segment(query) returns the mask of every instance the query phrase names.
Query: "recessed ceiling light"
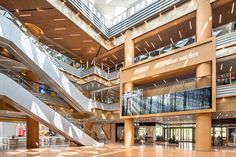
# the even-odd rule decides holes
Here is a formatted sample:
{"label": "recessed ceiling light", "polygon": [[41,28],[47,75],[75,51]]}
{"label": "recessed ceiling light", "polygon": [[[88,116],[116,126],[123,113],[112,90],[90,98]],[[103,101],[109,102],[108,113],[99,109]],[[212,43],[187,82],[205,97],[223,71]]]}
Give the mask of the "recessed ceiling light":
{"label": "recessed ceiling light", "polygon": [[81,48],[74,48],[71,50],[76,51],[81,50]]}
{"label": "recessed ceiling light", "polygon": [[160,35],[158,33],[158,37],[161,42],[162,40],[162,39]]}
{"label": "recessed ceiling light", "polygon": [[148,54],[148,51],[145,47],[144,49]]}
{"label": "recessed ceiling light", "polygon": [[152,47],[155,48],[155,46],[153,42],[151,42]]}
{"label": "recessed ceiling light", "polygon": [[15,9],[15,10],[18,14],[19,10],[19,9]]}
{"label": "recessed ceiling light", "polygon": [[181,31],[179,31],[179,35],[182,40],[182,35]]}
{"label": "recessed ceiling light", "polygon": [[94,53],[94,51],[90,50],[89,49],[88,53]]}
{"label": "recessed ceiling light", "polygon": [[172,44],[174,44],[173,40],[174,39],[170,38]]}
{"label": "recessed ceiling light", "polygon": [[234,2],[233,2],[231,10],[231,14],[233,14],[234,10],[234,4],[235,6]]}
{"label": "recessed ceiling light", "polygon": [[29,17],[33,15],[31,14],[23,14],[19,15],[19,17]]}
{"label": "recessed ceiling light", "polygon": [[192,30],[192,22],[190,20],[189,23],[190,30]]}
{"label": "recessed ceiling light", "polygon": [[150,46],[146,40],[145,42],[148,47],[150,47]]}
{"label": "recessed ceiling light", "polygon": [[233,67],[231,65],[230,68],[230,72],[231,72]]}
{"label": "recessed ceiling light", "polygon": [[219,17],[219,24],[221,24],[222,18],[222,14],[220,14]]}
{"label": "recessed ceiling light", "polygon": [[84,44],[85,43],[93,42],[93,40],[83,40]]}
{"label": "recessed ceiling light", "polygon": [[66,28],[62,27],[64,28],[54,28],[54,30],[59,31],[66,30]]}
{"label": "recessed ceiling light", "polygon": [[112,56],[116,59],[118,59],[113,53]]}
{"label": "recessed ceiling light", "polygon": [[63,40],[65,38],[59,37],[55,38],[52,39],[56,40]]}
{"label": "recessed ceiling light", "polygon": [[65,21],[67,19],[63,18],[56,18],[58,19],[54,19],[52,20],[56,22],[59,21]]}
{"label": "recessed ceiling light", "polygon": [[74,36],[80,36],[80,34],[78,33],[76,34],[72,34],[68,35],[73,37]]}
{"label": "recessed ceiling light", "polygon": [[137,45],[136,48],[140,53],[140,50]]}

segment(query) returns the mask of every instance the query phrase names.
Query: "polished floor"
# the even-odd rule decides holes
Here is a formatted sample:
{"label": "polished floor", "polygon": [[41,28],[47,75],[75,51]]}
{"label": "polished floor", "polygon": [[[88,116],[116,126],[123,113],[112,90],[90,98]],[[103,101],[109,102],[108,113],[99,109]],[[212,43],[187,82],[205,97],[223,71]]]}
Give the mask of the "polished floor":
{"label": "polished floor", "polygon": [[51,148],[29,149],[20,149],[4,151],[0,151],[0,157],[78,157],[97,157],[101,156],[114,157],[236,157],[236,147],[228,148],[215,148],[210,152],[199,152],[193,151],[190,147],[184,148],[177,147],[173,146],[154,145],[139,146],[125,147],[121,145],[110,144],[103,147],[59,147]]}

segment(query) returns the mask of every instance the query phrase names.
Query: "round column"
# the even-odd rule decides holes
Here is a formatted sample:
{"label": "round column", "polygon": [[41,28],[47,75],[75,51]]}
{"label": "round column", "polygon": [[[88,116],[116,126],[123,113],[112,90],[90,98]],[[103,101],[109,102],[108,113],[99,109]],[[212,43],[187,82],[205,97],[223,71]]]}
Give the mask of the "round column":
{"label": "round column", "polygon": [[[197,0],[198,6],[196,16],[196,34],[197,42],[200,42],[212,37],[212,10],[210,2],[210,0]],[[211,125],[212,127],[211,120],[211,113],[198,113],[200,114],[196,114],[196,150],[199,151],[210,151],[211,149]],[[211,63],[203,63],[199,65],[198,65],[196,69],[197,84],[197,88],[202,88],[211,85],[211,80],[212,70]]]}
{"label": "round column", "polygon": [[211,7],[210,0],[197,0],[198,4],[198,6],[196,16],[196,33],[197,41],[202,41],[206,39],[211,37],[212,35],[212,11]]}
{"label": "round column", "polygon": [[[127,30],[125,33],[124,39],[125,39],[124,51],[125,57],[124,55],[124,60],[125,66],[129,66],[133,64],[134,56],[134,43],[132,39],[132,32],[131,30]],[[134,118],[128,118],[124,120],[124,142],[125,146],[132,146],[134,143]],[[133,83],[131,82],[129,82],[124,84],[124,88],[123,92],[126,93],[124,92],[132,91],[133,89]]]}
{"label": "round column", "polygon": [[196,150],[199,151],[210,151],[211,149],[211,128],[212,122],[211,113],[201,113],[196,115]]}

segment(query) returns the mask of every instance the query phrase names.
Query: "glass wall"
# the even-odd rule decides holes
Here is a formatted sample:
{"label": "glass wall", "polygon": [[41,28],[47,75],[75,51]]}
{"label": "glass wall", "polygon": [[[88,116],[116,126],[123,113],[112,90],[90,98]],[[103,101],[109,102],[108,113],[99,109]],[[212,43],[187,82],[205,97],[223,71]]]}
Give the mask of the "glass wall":
{"label": "glass wall", "polygon": [[236,125],[234,124],[225,124],[221,125],[213,125],[212,130],[212,145],[215,146],[236,146]]}
{"label": "glass wall", "polygon": [[177,141],[182,142],[195,142],[195,128],[191,127],[172,127],[168,128],[164,128],[165,140],[166,141],[170,140],[169,139],[174,137]]}
{"label": "glass wall", "polygon": [[211,108],[212,104],[212,96],[211,98],[212,92],[211,87],[206,87],[208,88],[204,88],[188,90],[180,92],[171,93],[163,94],[164,95],[150,96],[144,97],[143,95],[143,91],[142,89],[136,90],[129,92],[123,94],[122,101],[122,116],[140,115],[151,114],[155,114],[159,113],[170,112],[187,111],[192,110],[207,109]]}

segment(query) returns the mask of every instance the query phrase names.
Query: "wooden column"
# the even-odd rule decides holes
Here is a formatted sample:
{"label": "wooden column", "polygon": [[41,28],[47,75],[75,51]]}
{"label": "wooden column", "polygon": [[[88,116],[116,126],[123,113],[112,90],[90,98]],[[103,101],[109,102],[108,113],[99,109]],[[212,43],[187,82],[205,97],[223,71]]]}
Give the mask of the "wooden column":
{"label": "wooden column", "polygon": [[[125,61],[124,59],[125,66],[129,66],[133,64],[134,58],[134,43],[132,39],[132,32],[131,30],[127,30],[125,34]],[[134,120],[133,118],[129,118],[124,120],[124,142],[125,146],[132,146],[134,143]],[[124,92],[132,91],[133,89],[133,83],[131,82],[124,84]]]}
{"label": "wooden column", "polygon": [[27,128],[26,133],[27,133],[26,138],[26,142],[27,148],[39,148],[39,122],[29,117],[27,117],[26,120],[26,124]]}
{"label": "wooden column", "polygon": [[[197,0],[198,4],[197,12],[196,17],[196,34],[197,42],[200,42],[212,37],[212,11],[211,7],[210,0]],[[210,151],[211,149],[211,125],[212,127],[211,118],[212,113],[198,113],[200,114],[196,114],[196,150],[199,151]],[[203,63],[199,65],[198,65],[196,69],[197,85],[198,88],[205,87],[211,85],[211,78],[207,76],[212,76],[212,64],[210,63]]]}

